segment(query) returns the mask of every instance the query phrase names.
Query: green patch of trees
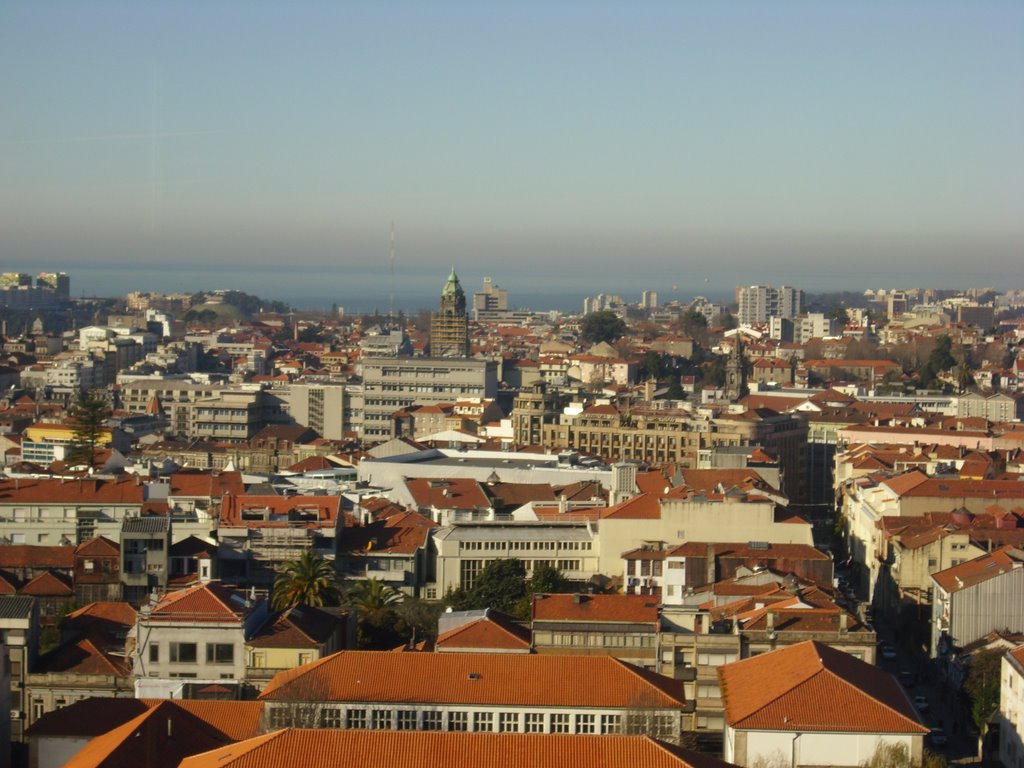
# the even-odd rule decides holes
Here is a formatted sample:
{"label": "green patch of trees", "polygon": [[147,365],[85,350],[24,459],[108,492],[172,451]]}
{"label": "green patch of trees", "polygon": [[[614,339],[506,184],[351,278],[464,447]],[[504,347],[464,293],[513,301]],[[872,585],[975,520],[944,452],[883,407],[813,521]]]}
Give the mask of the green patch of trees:
{"label": "green patch of trees", "polygon": [[603,310],[590,313],[584,317],[581,323],[581,335],[584,340],[592,344],[603,342],[611,343],[624,335],[627,330],[626,322],[611,310]]}
{"label": "green patch of trees", "polygon": [[540,565],[535,568],[531,579],[527,579],[525,565],[520,559],[495,560],[488,563],[468,590],[461,588],[449,591],[444,602],[455,610],[481,610],[489,608],[503,612],[522,620],[529,619],[533,593],[562,593],[571,591],[562,573],[552,566]]}

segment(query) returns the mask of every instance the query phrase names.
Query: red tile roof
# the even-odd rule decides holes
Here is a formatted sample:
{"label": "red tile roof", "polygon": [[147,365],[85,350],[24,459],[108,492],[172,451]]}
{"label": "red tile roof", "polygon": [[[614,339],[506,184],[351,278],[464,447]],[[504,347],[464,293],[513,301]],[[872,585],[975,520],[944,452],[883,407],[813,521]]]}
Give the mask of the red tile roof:
{"label": "red tile roof", "polygon": [[756,730],[923,734],[929,731],[919,720],[904,691],[891,675],[850,655],[815,641],[808,641],[723,666],[719,670],[726,721],[737,730]]}
{"label": "red tile roof", "polygon": [[149,614],[149,621],[221,622],[240,622],[247,612],[246,599],[243,594],[214,583],[196,585],[196,586],[164,595]]}
{"label": "red tile roof", "polygon": [[417,507],[421,508],[454,509],[484,509],[491,507],[491,501],[477,481],[467,478],[435,479],[416,478],[406,480],[406,485]]}
{"label": "red tile roof", "polygon": [[1012,570],[1024,567],[1024,563],[1014,555],[1015,549],[1009,544],[994,551],[939,572],[932,574],[933,580],[949,594],[978,584],[999,576]]}
{"label": "red tile roof", "polygon": [[601,518],[626,519],[661,519],[661,511],[660,494],[643,493],[601,511]]}
{"label": "red tile roof", "polygon": [[244,494],[244,486],[241,473],[236,471],[215,471],[183,470],[171,475],[169,482],[169,496],[174,497],[221,498],[225,492],[238,495]]}
{"label": "red tile roof", "polygon": [[33,578],[19,589],[19,594],[41,597],[70,597],[74,595],[74,590],[70,581],[67,577],[62,577],[51,571],[46,571]]}
{"label": "red tile roof", "polygon": [[[341,514],[342,500],[340,496],[309,496],[237,495],[231,494],[223,498],[219,520],[221,526],[260,527],[333,527]],[[265,515],[267,519],[246,519]]]}
{"label": "red tile roof", "polygon": [[129,505],[141,505],[144,500],[145,486],[134,479],[108,480],[89,478],[79,478],[74,480],[52,479],[26,479],[0,480],[0,504],[49,504],[56,503],[79,504]]}
{"label": "red tile roof", "polygon": [[435,649],[442,651],[479,651],[486,650],[527,652],[531,650],[531,635],[530,630],[512,621],[510,617],[497,611],[488,610],[485,616],[462,625],[439,635],[435,643]]}
{"label": "red tile roof", "polygon": [[653,624],[657,623],[659,614],[657,598],[639,595],[594,595],[572,594],[540,594],[534,596],[532,607],[532,617],[534,621],[556,621],[622,623],[642,623]]}
{"label": "red tile roof", "polygon": [[576,768],[583,766],[606,768],[726,768],[731,765],[701,753],[684,750],[641,736],[488,733],[310,729],[285,729],[183,760],[180,768],[255,768],[260,765],[281,768],[333,768],[343,763],[348,768],[391,768],[434,765],[449,768]]}
{"label": "red tile roof", "polygon": [[504,704],[521,706],[590,707],[627,707],[639,700],[650,701],[652,707],[678,709],[685,705],[683,684],[607,656],[549,656],[522,654],[446,653],[398,653],[359,651],[344,651],[298,668],[278,673],[260,695],[262,700],[308,700],[310,696],[323,701],[405,702],[444,704]]}
{"label": "red tile roof", "polygon": [[120,554],[120,548],[117,542],[113,541],[102,536],[99,536],[79,544],[74,550],[74,554],[78,556],[94,557],[115,556]]}
{"label": "red tile roof", "polygon": [[90,637],[81,637],[73,641],[61,645],[49,653],[40,656],[33,672],[37,674],[59,674],[94,675],[124,677],[131,675],[132,663],[123,654],[113,655],[107,652]]}
{"label": "red tile roof", "polygon": [[177,705],[177,702],[166,701],[152,707],[120,726],[92,740],[66,764],[66,768],[90,768],[145,765],[149,768],[176,768],[185,757],[225,745],[233,740],[200,718]]}

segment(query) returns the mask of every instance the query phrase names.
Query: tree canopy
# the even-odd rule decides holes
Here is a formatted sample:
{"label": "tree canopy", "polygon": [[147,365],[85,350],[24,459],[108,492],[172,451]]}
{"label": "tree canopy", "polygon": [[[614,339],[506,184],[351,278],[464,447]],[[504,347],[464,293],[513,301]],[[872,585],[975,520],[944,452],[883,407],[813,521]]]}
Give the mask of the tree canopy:
{"label": "tree canopy", "polygon": [[570,591],[562,572],[550,565],[537,565],[531,579],[526,579],[526,567],[518,558],[490,561],[480,573],[470,589],[459,588],[448,593],[445,602],[455,610],[480,610],[491,608],[522,619],[529,618],[531,598],[534,593],[558,593]]}
{"label": "tree canopy", "polygon": [[338,605],[340,601],[340,592],[337,574],[332,563],[310,551],[306,551],[298,558],[282,564],[275,579],[272,592],[271,603],[275,609],[282,610],[299,605],[307,605],[315,607],[327,605]]}
{"label": "tree canopy", "polygon": [[73,409],[69,423],[72,427],[73,433],[70,449],[67,455],[67,462],[72,465],[93,465],[96,450],[102,447],[107,436],[106,420],[109,418],[111,411],[106,398],[102,392],[91,391],[82,393]]}
{"label": "tree canopy", "polygon": [[593,344],[601,342],[612,342],[623,336],[626,332],[627,328],[625,321],[614,312],[610,310],[597,311],[586,315],[581,322],[581,335],[584,340]]}

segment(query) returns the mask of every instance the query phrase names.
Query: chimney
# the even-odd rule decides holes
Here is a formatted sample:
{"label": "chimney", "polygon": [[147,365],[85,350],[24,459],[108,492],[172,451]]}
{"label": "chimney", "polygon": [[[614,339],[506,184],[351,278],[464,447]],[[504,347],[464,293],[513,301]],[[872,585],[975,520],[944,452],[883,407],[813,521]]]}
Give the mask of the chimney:
{"label": "chimney", "polygon": [[707,544],[706,553],[706,563],[705,584],[713,584],[716,580],[716,575],[715,548],[713,544]]}
{"label": "chimney", "polygon": [[841,610],[839,614],[839,633],[844,635],[847,631],[847,615],[846,611]]}
{"label": "chimney", "polygon": [[774,633],[775,619],[775,613],[773,610],[769,609],[766,614],[766,630],[768,635],[772,635]]}

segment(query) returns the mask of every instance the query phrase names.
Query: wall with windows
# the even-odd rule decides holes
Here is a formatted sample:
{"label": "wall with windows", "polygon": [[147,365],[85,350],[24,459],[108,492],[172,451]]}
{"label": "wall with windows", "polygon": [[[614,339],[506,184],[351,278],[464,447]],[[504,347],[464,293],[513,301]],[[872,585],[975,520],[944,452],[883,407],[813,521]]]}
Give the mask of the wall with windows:
{"label": "wall with windows", "polygon": [[244,680],[246,671],[246,653],[242,623],[233,624],[213,622],[199,626],[176,623],[139,623],[138,630],[138,644],[135,657],[134,673],[136,678],[179,681],[192,680]]}
{"label": "wall with windows", "polygon": [[645,733],[668,740],[677,740],[681,730],[681,715],[679,711],[652,708],[591,710],[465,705],[395,704],[284,702],[267,701],[270,728],[299,727],[392,730],[591,734]]}

